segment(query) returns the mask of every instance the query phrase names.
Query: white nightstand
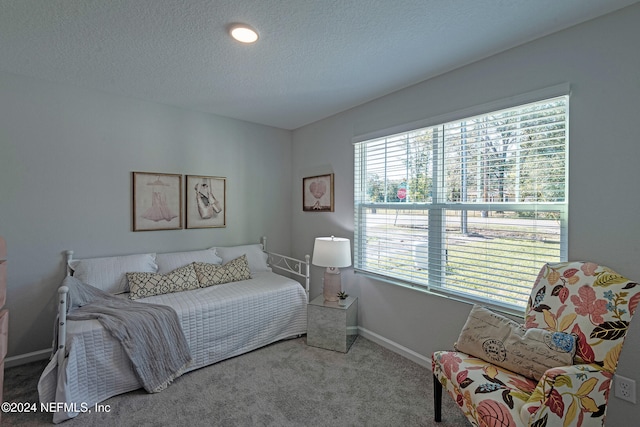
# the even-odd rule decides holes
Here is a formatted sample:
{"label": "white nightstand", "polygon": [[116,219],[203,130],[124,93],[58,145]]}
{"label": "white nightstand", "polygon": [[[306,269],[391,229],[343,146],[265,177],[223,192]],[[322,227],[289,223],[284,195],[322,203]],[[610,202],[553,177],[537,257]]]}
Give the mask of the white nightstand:
{"label": "white nightstand", "polygon": [[348,297],[343,306],[336,302],[325,302],[322,294],[309,303],[307,311],[308,316],[307,331],[307,345],[346,353],[357,337],[357,297]]}

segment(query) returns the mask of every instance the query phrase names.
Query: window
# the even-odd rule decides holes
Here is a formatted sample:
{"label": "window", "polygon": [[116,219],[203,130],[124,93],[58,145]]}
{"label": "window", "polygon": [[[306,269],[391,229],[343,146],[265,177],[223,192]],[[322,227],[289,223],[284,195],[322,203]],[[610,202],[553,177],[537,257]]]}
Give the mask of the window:
{"label": "window", "polygon": [[538,272],[544,263],[566,260],[567,236],[568,96],[562,96],[355,143],[355,229],[354,250],[356,271],[387,280],[470,301],[496,305],[521,313]]}

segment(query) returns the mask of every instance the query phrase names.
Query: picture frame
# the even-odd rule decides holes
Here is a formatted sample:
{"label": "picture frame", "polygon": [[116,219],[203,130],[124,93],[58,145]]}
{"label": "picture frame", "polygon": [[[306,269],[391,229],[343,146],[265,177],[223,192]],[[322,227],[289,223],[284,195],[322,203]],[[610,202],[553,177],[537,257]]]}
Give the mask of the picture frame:
{"label": "picture frame", "polygon": [[334,212],[334,173],[329,174],[320,175],[303,178],[303,211],[308,212]]}
{"label": "picture frame", "polygon": [[182,175],[174,174],[143,172],[132,172],[132,225],[133,231],[149,231],[182,229]]}
{"label": "picture frame", "polygon": [[226,227],[226,177],[194,175],[187,175],[185,196],[186,204],[186,229],[205,228],[215,228]]}

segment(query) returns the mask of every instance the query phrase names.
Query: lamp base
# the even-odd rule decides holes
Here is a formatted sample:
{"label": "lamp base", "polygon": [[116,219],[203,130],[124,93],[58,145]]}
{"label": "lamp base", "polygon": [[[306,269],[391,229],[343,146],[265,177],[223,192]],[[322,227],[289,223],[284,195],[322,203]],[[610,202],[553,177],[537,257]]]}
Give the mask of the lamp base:
{"label": "lamp base", "polygon": [[338,268],[331,267],[327,267],[324,274],[323,292],[324,300],[326,301],[335,302],[339,300],[337,294],[342,291],[341,284],[341,274]]}

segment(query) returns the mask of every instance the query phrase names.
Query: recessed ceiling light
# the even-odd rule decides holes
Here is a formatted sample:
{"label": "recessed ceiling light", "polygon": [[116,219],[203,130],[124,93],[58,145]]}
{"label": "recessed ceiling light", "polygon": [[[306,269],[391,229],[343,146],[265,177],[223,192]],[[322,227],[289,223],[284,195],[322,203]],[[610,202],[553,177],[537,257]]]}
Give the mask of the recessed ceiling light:
{"label": "recessed ceiling light", "polygon": [[251,27],[245,24],[236,24],[230,27],[230,35],[236,40],[243,43],[254,43],[258,38],[258,33]]}

